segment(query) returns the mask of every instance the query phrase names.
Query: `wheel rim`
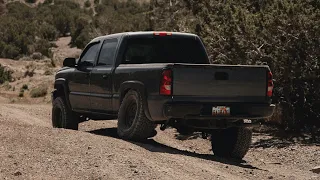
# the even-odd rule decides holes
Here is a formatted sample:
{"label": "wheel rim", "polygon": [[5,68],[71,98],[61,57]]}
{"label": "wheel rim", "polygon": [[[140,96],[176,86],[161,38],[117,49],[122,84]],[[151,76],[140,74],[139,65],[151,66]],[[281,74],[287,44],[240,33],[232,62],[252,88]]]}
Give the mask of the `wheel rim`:
{"label": "wheel rim", "polygon": [[133,99],[128,105],[126,109],[125,125],[128,128],[130,128],[132,125],[136,116],[137,108],[137,104]]}

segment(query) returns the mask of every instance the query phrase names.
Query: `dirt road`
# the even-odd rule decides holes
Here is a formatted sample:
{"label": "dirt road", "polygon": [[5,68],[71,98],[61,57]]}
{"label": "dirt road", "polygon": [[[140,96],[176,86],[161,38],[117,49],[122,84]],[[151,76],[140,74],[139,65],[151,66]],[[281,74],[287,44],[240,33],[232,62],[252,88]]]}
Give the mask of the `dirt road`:
{"label": "dirt road", "polygon": [[156,137],[144,143],[123,141],[116,136],[116,121],[90,121],[80,124],[80,131],[74,131],[51,128],[51,105],[9,104],[4,99],[0,99],[0,179],[184,179],[263,179],[320,179],[320,175],[308,171],[314,167],[320,164],[320,146],[314,145],[293,144],[272,137],[265,134],[255,134],[252,147],[250,151],[241,163],[230,160],[218,158],[212,155],[209,141],[201,139],[196,135],[188,139],[178,136],[172,128],[163,132],[159,131]]}

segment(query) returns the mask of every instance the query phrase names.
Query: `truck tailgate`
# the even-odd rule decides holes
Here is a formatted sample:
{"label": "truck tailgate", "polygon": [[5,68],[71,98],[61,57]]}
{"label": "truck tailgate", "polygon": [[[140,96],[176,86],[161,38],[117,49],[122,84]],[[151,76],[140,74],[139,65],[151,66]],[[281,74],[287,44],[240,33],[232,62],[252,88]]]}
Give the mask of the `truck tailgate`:
{"label": "truck tailgate", "polygon": [[266,66],[246,66],[234,65],[236,66],[228,65],[205,65],[183,64],[173,64],[173,97],[185,96],[213,98],[218,102],[228,102],[232,101],[251,102],[263,101],[266,99],[267,83],[267,71],[270,69]]}

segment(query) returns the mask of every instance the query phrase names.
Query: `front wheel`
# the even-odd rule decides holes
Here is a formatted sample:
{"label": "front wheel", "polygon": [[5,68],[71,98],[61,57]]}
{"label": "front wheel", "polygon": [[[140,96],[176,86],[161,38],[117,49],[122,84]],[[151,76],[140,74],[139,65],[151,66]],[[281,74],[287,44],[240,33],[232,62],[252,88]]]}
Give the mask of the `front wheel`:
{"label": "front wheel", "polygon": [[117,131],[120,138],[131,140],[144,140],[150,137],[152,137],[156,135],[156,133],[155,129],[156,125],[146,117],[143,107],[144,107],[144,104],[140,93],[136,91],[132,90],[130,90],[125,96],[121,104],[118,114],[118,127]]}
{"label": "front wheel", "polygon": [[52,124],[54,128],[63,128],[67,129],[78,130],[79,118],[79,117],[72,112],[73,111],[69,109],[65,101],[62,97],[58,97],[53,101],[52,114]]}
{"label": "front wheel", "polygon": [[221,130],[217,130],[213,132],[212,131],[211,140],[212,150],[215,155],[223,157],[241,159],[245,156],[248,151],[251,144],[252,135],[252,131],[250,129],[242,127],[232,127],[234,128],[230,128]]}

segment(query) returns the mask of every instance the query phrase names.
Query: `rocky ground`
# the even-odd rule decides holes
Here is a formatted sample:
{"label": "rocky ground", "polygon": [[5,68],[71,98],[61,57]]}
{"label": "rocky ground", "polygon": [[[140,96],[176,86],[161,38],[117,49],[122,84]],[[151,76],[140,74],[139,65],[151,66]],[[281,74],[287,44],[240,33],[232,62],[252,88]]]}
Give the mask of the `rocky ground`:
{"label": "rocky ground", "polygon": [[211,153],[209,140],[201,139],[198,135],[188,138],[181,137],[172,128],[165,131],[158,131],[158,135],[144,143],[131,142],[119,139],[116,133],[116,121],[90,121],[80,124],[80,131],[75,131],[51,128],[51,106],[47,104],[10,104],[6,98],[2,98],[0,105],[0,178],[5,179],[185,179],[307,179],[320,179],[320,175],[309,171],[320,164],[320,146],[316,144],[306,144],[282,140],[267,134],[254,134],[252,147],[242,162],[215,157]]}

